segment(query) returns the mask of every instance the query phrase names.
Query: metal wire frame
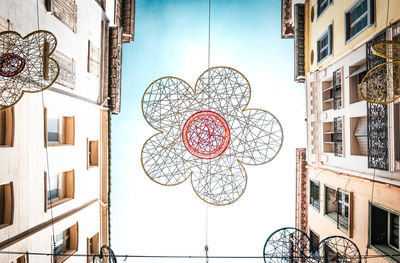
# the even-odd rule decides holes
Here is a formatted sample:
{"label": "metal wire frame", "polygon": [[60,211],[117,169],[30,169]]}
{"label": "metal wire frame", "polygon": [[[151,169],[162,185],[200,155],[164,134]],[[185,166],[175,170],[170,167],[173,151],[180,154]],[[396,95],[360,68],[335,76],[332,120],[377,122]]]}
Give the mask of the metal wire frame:
{"label": "metal wire frame", "polygon": [[[272,160],[279,153],[283,140],[282,126],[275,116],[267,111],[259,109],[247,109],[251,93],[250,84],[243,74],[231,67],[214,67],[205,71],[198,79],[193,90],[184,80],[173,77],[164,77],[152,82],[146,90],[142,99],[142,111],[146,121],[159,132],[148,139],[143,145],[141,157],[142,166],[147,176],[153,181],[162,185],[171,186],[182,183],[190,177],[193,189],[200,199],[210,204],[217,205],[228,205],[238,200],[245,190],[247,185],[247,176],[243,164],[254,165],[264,164]],[[221,154],[208,159],[199,158],[193,155],[184,147],[182,131],[187,120],[200,111],[208,111],[215,112],[228,123],[231,139],[228,146]]]}
{"label": "metal wire frame", "polygon": [[100,249],[100,253],[93,256],[93,263],[117,263],[117,259],[113,251],[109,246],[105,245],[103,245]]}
{"label": "metal wire frame", "polygon": [[315,248],[312,247],[310,239],[307,234],[300,230],[292,227],[286,227],[277,230],[269,236],[264,246],[263,255],[265,263],[301,262],[302,263],[333,262],[356,263],[361,263],[361,255],[359,250],[355,243],[345,237],[339,236],[329,236],[318,243]]}
{"label": "metal wire frame", "polygon": [[396,60],[400,60],[400,43],[399,41],[387,40],[381,40],[383,41],[378,41],[372,44],[371,49],[372,52],[377,56],[387,59]]}
{"label": "metal wire frame", "polygon": [[25,92],[32,93],[43,91],[52,85],[59,75],[59,65],[51,56],[55,50],[57,45],[57,39],[51,32],[43,30],[37,30],[23,37],[18,32],[12,31],[6,31],[0,32],[0,110],[4,110],[16,104],[22,97]]}

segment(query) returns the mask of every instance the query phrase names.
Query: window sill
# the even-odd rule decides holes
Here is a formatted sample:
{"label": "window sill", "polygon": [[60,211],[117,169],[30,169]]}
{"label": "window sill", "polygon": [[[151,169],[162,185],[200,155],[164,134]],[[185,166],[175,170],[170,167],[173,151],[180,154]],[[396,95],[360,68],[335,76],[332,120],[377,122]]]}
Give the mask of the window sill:
{"label": "window sill", "polygon": [[61,254],[64,256],[60,256],[53,262],[57,263],[61,263],[68,259],[71,255],[75,253],[78,250],[69,250]]}
{"label": "window sill", "polygon": [[319,213],[320,212],[320,208],[319,207],[315,207],[314,205],[310,203],[309,206],[310,207],[314,210],[318,212]]}
{"label": "window sill", "polygon": [[[377,254],[382,255],[388,255],[399,254],[399,251],[396,250],[388,246],[383,244],[379,245],[375,244],[377,245],[370,245],[371,247]],[[400,261],[400,256],[392,257],[394,256],[389,256],[385,258],[387,260],[394,263],[399,263]]]}
{"label": "window sill", "polygon": [[3,223],[5,224],[0,224],[0,229],[2,229],[12,225],[12,223]]}
{"label": "window sill", "polygon": [[349,227],[344,225],[344,223],[340,223],[346,220],[344,219],[340,219],[341,216],[339,216],[339,223],[338,225],[337,218],[337,213],[335,212],[330,212],[332,213],[328,213],[324,215],[336,224],[338,229],[339,229],[346,234],[349,235]]}
{"label": "window sill", "polygon": [[57,143],[49,143],[46,145],[50,147],[57,146],[73,146],[73,144],[69,144]]}
{"label": "window sill", "polygon": [[62,204],[73,199],[74,198],[72,198],[68,197],[70,198],[65,198],[54,201],[50,203],[49,201],[47,204],[46,210]]}

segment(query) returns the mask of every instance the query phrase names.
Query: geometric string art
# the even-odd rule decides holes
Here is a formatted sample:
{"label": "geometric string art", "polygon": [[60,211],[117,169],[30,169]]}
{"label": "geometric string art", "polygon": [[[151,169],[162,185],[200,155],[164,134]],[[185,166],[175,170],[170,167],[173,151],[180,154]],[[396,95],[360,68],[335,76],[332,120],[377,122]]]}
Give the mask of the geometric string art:
{"label": "geometric string art", "polygon": [[383,58],[394,60],[391,62],[383,63],[371,69],[364,77],[360,86],[360,92],[363,99],[371,103],[382,104],[388,104],[397,100],[400,96],[400,42],[394,41],[377,41],[371,47],[372,53]]}
{"label": "geometric string art", "polygon": [[263,255],[265,263],[298,262],[314,263],[325,262],[361,263],[361,255],[359,250],[355,243],[345,237],[339,236],[330,236],[317,243],[313,248],[309,237],[302,231],[298,229],[289,227],[278,230],[272,233],[268,238],[264,246],[264,250]]}
{"label": "geometric string art", "polygon": [[363,99],[371,103],[382,104],[387,104],[392,102],[396,100],[400,97],[400,61],[389,62],[380,64],[369,71],[364,77],[360,86],[360,92]]}
{"label": "geometric string art", "polygon": [[245,76],[236,70],[228,67],[213,67],[205,71],[198,79],[194,89],[183,80],[173,77],[164,77],[156,80],[150,84],[144,93],[142,100],[142,111],[147,123],[159,132],[148,139],[143,146],[141,156],[141,162],[144,170],[148,177],[155,182],[162,185],[171,186],[179,184],[190,178],[192,186],[198,197],[209,204],[218,205],[228,205],[239,199],[246,189],[247,177],[243,164],[254,165],[264,164],[270,161],[278,154],[283,142],[283,133],[281,125],[275,117],[267,111],[259,109],[247,109],[251,92],[250,85]]}
{"label": "geometric string art", "polygon": [[383,41],[378,41],[373,44],[372,43],[371,49],[372,53],[373,53],[377,56],[379,56],[387,59],[396,60],[400,60],[400,42],[396,41],[391,41],[385,40]]}
{"label": "geometric string art", "polygon": [[51,32],[40,30],[31,33],[22,38],[19,33],[12,31],[8,31],[0,32],[0,111],[12,106],[20,100],[24,92],[39,92],[51,86],[57,78],[59,73],[59,66],[57,62],[49,56],[55,51],[57,43],[55,36]]}

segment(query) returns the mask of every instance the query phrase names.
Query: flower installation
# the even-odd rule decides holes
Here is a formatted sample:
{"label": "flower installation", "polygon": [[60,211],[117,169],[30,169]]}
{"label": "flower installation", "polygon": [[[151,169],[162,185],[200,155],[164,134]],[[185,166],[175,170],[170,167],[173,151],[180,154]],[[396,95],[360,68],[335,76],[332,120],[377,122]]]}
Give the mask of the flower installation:
{"label": "flower installation", "polygon": [[17,103],[22,97],[25,92],[39,92],[51,86],[57,78],[59,73],[59,66],[57,62],[50,57],[56,48],[57,42],[56,38],[51,32],[40,30],[31,33],[22,38],[19,33],[12,31],[8,31],[0,32],[0,109],[5,109],[10,107]]}
{"label": "flower installation", "polygon": [[142,149],[141,160],[144,171],[150,179],[162,185],[171,186],[180,184],[190,177],[192,186],[198,197],[209,204],[218,205],[228,205],[239,199],[246,189],[247,177],[243,164],[252,165],[264,164],[270,161],[278,154],[283,142],[283,133],[281,125],[277,118],[267,111],[259,109],[247,109],[251,92],[249,81],[238,71],[228,67],[213,67],[204,72],[198,79],[194,89],[183,80],[173,77],[164,77],[156,80],[149,85],[142,98],[142,109],[144,117],[151,127],[159,131],[145,142]]}

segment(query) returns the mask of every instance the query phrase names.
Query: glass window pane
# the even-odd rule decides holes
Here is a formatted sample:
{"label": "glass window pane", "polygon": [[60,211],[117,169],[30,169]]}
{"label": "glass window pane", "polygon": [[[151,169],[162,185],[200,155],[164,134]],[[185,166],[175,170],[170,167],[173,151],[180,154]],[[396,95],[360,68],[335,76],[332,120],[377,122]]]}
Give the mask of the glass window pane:
{"label": "glass window pane", "polygon": [[57,118],[53,118],[49,117],[47,120],[47,125],[48,141],[51,142],[58,142],[59,138],[58,134],[59,128],[59,123]]}
{"label": "glass window pane", "polygon": [[399,248],[399,216],[394,214],[390,214],[390,244],[395,247],[398,248]]}

